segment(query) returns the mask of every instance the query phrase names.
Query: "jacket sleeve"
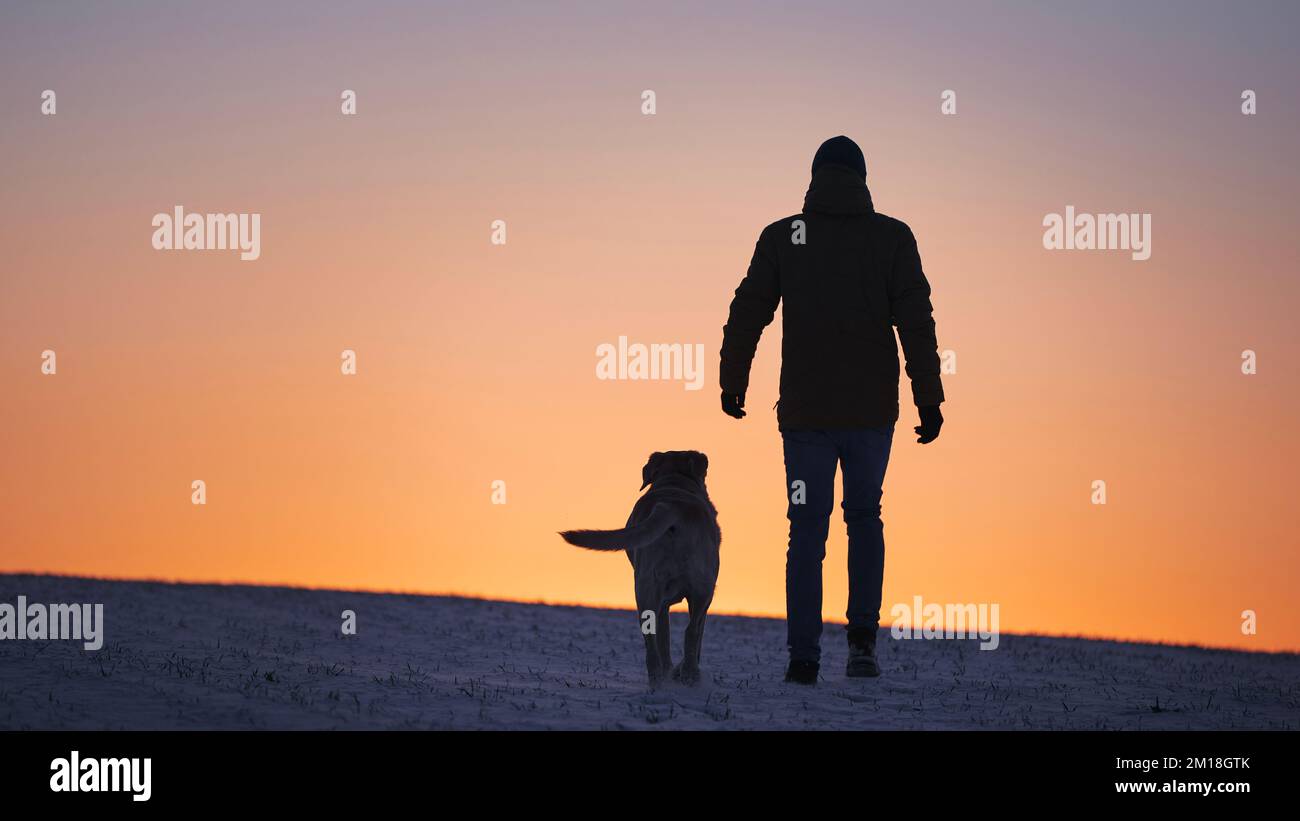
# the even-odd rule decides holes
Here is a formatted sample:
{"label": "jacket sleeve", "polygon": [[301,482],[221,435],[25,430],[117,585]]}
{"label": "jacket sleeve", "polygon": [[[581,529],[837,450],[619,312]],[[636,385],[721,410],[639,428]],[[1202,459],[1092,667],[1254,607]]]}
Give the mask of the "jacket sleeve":
{"label": "jacket sleeve", "polygon": [[781,297],[778,268],[775,257],[760,235],[746,275],[736,290],[730,305],[728,320],[723,329],[723,340],[721,349],[720,380],[722,390],[727,393],[744,394],[747,390],[751,365],[759,339],[764,329],[772,320]]}
{"label": "jacket sleeve", "polygon": [[910,229],[905,227],[896,250],[889,288],[891,320],[897,328],[906,363],[906,372],[911,382],[914,404],[918,407],[937,405],[944,401],[932,304],[930,286],[923,272],[915,238]]}

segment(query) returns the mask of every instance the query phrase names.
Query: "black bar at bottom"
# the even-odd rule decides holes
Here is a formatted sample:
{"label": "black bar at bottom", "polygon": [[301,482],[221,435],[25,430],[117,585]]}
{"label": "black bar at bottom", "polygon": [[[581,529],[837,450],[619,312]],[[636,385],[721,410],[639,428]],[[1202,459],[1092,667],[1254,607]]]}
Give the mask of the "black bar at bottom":
{"label": "black bar at bottom", "polygon": [[[956,801],[974,807],[1070,807],[1076,802],[1157,805],[1194,799],[1206,807],[1233,808],[1256,798],[1284,800],[1290,796],[1296,761],[1294,734],[1283,732],[1180,732],[1158,733],[1068,732],[644,733],[237,732],[0,732],[0,788],[6,808],[18,800],[48,807],[193,808],[334,808],[354,802],[448,800],[493,807],[544,795],[551,800],[588,801],[597,791],[641,806],[648,794],[681,801],[684,789],[757,798],[803,797],[822,807],[866,790],[874,803],[893,793],[920,811],[936,801]],[[144,759],[148,759],[148,800],[143,798]],[[111,788],[116,773],[118,790],[87,792],[81,786]]]}

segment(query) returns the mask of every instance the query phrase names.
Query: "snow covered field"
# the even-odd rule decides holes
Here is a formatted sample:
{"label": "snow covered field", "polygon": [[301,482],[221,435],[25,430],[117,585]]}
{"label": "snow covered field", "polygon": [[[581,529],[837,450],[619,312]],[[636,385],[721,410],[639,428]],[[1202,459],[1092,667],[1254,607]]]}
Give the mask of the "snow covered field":
{"label": "snow covered field", "polygon": [[[783,684],[784,626],[780,620],[711,616],[705,636],[702,685],[647,691],[638,622],[631,612],[434,597],[237,586],[178,585],[0,574],[0,602],[104,603],[104,648],[88,653],[78,641],[0,640],[0,729],[1004,729],[1300,729],[1300,656],[1003,634],[998,650],[980,652],[977,640],[892,641],[882,632],[880,680],[849,680],[842,677],[845,652],[841,627],[827,625],[821,684],[812,689]],[[357,612],[357,636],[342,636],[340,613],[347,608]],[[685,616],[673,615],[674,657],[679,658]]]}

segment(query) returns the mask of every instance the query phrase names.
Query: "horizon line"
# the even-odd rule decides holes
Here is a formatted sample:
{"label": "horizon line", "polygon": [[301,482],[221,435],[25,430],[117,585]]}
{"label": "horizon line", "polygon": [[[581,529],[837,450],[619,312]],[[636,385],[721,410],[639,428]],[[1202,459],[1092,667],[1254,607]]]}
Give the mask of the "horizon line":
{"label": "horizon line", "polygon": [[[0,577],[25,576],[125,583],[142,583],[197,586],[276,588],[316,592],[357,593],[372,595],[415,596],[433,598],[456,598],[488,602],[635,612],[635,608],[593,603],[514,598],[458,592],[447,592],[390,588],[349,588],[276,582],[197,580],[49,572],[0,570]],[[1195,649],[1269,655],[1300,655],[1300,649],[1253,650],[1230,646],[1176,642],[1146,638],[1134,638],[1076,633],[1024,632],[1013,630],[998,630],[999,635],[1137,644],[1173,648]],[[785,614],[745,612],[710,612],[710,615],[785,621]],[[827,626],[845,625],[843,620],[823,620]],[[882,628],[892,627],[881,623]]]}

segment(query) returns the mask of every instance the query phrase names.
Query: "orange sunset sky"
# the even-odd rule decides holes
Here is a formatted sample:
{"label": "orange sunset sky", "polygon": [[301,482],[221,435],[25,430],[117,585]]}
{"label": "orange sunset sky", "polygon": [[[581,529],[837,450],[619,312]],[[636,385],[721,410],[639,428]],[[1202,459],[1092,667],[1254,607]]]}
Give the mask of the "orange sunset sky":
{"label": "orange sunset sky", "polygon": [[[817,144],[843,132],[863,146],[875,207],[912,225],[933,290],[940,349],[955,351],[942,438],[925,448],[914,443],[915,410],[905,403],[885,484],[885,616],[893,602],[998,603],[1002,629],[1278,650],[1300,650],[1296,529],[1297,285],[1297,7],[1259,3],[1239,7],[1168,3],[943,4],[906,11],[863,4],[259,4],[6,7],[0,53],[0,147],[5,163],[0,214],[0,570],[398,590],[632,607],[631,571],[625,558],[572,549],[556,530],[623,525],[652,450],[703,449],[724,538],[715,613],[784,614],[785,492],[775,412],[780,316],[761,341],[742,423],[718,410],[717,355],[728,304],[763,225],[799,210]],[[175,208],[261,214],[261,259],[242,262],[234,251],[154,251],[151,218]],[[1081,211],[1151,213],[1153,254],[1044,250],[1042,218],[1070,205]],[[671,381],[598,381],[596,347],[629,340],[705,345],[704,390]],[[837,508],[826,563],[826,617],[841,620],[846,602],[845,537]],[[357,375],[340,373],[342,350],[357,351]],[[1257,92],[1258,114],[1241,114],[1242,89]],[[1258,613],[1258,635],[1242,635],[1241,612]],[[340,113],[342,90],[356,90],[357,114]],[[956,91],[957,114],[939,113],[943,90]],[[207,505],[190,504],[194,479],[207,483]],[[57,92],[57,114],[41,114],[42,90]],[[1090,503],[1095,479],[1107,482],[1107,505]],[[1241,373],[1244,349],[1257,352],[1258,373]],[[496,219],[507,222],[506,245],[489,242]],[[492,505],[492,481],[506,482],[507,504]],[[57,352],[57,374],[41,373],[44,350]],[[641,114],[644,89],[656,92],[656,114]]]}

